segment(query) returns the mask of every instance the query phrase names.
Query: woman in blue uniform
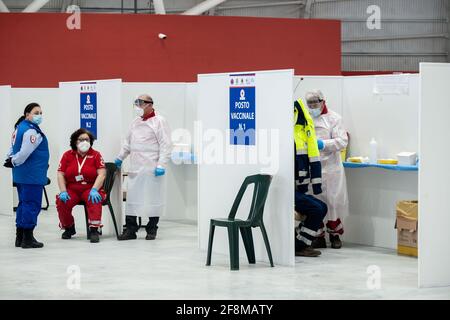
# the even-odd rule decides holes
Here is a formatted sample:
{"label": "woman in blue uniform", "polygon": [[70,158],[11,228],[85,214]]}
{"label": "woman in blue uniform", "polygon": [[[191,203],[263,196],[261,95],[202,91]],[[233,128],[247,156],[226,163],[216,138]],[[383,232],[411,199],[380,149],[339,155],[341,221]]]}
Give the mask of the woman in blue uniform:
{"label": "woman in blue uniform", "polygon": [[49,151],[47,138],[39,127],[39,125],[42,121],[42,110],[38,103],[31,103],[26,106],[23,114],[16,123],[12,139],[12,146],[4,165],[6,167],[12,168],[13,176],[13,181],[17,187],[19,202],[16,213],[16,237],[15,246],[25,248],[39,248],[43,247],[43,243],[38,242],[33,235],[33,231],[37,223],[37,218],[41,210],[43,188],[47,181],[47,173],[49,161]]}

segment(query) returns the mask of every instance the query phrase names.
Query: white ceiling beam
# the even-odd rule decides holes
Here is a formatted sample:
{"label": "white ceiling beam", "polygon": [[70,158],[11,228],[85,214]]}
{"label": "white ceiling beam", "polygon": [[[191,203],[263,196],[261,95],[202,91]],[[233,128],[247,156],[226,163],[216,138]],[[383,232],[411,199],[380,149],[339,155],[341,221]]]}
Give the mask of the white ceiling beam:
{"label": "white ceiling beam", "polygon": [[166,13],[164,5],[164,1],[162,0],[153,0],[154,7],[155,11],[155,14],[166,14]]}
{"label": "white ceiling beam", "polygon": [[310,19],[312,14],[312,10],[313,0],[307,0],[305,8],[305,13],[304,17]]}
{"label": "white ceiling beam", "polygon": [[22,11],[25,13],[31,13],[39,11],[39,10],[49,2],[49,0],[34,0]]}
{"label": "white ceiling beam", "polygon": [[205,12],[209,10],[226,1],[227,0],[207,0],[202,2],[188,10],[182,13],[182,15],[200,15]]}
{"label": "white ceiling beam", "polygon": [[6,6],[2,0],[0,0],[0,12],[9,12],[9,10],[7,6]]}
{"label": "white ceiling beam", "polygon": [[221,6],[217,7],[217,10],[221,10],[240,9],[254,8],[271,7],[277,7],[291,5],[297,5],[304,6],[306,0],[299,0],[297,1],[293,1],[273,2],[262,3],[246,4],[242,5],[226,6]]}

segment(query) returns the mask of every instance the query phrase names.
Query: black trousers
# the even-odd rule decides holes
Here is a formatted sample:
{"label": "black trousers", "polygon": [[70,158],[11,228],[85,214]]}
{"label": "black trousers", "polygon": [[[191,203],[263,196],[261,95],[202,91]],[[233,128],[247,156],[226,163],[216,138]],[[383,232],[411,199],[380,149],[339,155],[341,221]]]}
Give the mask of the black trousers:
{"label": "black trousers", "polygon": [[[137,218],[136,216],[132,216],[126,215],[126,228],[131,231],[136,232],[138,231],[139,227],[137,223]],[[147,232],[147,233],[154,232],[158,229],[157,225],[159,221],[159,217],[149,217],[149,220],[145,228]]]}
{"label": "black trousers", "polygon": [[306,216],[306,220],[301,223],[296,231],[295,238],[295,250],[297,251],[311,245],[312,242],[317,235],[317,232],[321,226],[321,224],[327,213],[328,209],[326,204],[322,201],[318,199],[313,196],[309,195],[296,191],[295,194],[295,210],[300,213]]}

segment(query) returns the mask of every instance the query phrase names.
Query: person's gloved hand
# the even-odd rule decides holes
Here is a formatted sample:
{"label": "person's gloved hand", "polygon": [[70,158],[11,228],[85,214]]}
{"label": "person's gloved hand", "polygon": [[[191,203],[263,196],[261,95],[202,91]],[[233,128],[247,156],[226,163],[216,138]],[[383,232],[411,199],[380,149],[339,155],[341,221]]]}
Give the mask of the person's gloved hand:
{"label": "person's gloved hand", "polygon": [[323,140],[319,139],[317,141],[318,144],[318,148],[319,150],[323,150],[325,146]]}
{"label": "person's gloved hand", "polygon": [[122,164],[122,160],[121,160],[117,158],[114,160],[114,162],[115,164],[118,169],[120,169]]}
{"label": "person's gloved hand", "polygon": [[60,192],[59,196],[58,196],[61,201],[65,203],[69,200],[70,200],[70,197],[68,193],[66,192],[68,191],[62,191],[64,192]]}
{"label": "person's gloved hand", "polygon": [[90,201],[95,204],[98,203],[100,203],[102,201],[102,197],[101,196],[96,188],[92,188],[90,192],[88,197],[88,201]]}
{"label": "person's gloved hand", "polygon": [[13,168],[14,166],[12,162],[12,158],[10,157],[9,156],[7,160],[6,158],[4,165],[3,166],[7,168]]}
{"label": "person's gloved hand", "polygon": [[165,174],[165,169],[162,167],[159,166],[155,168],[155,176],[161,176]]}

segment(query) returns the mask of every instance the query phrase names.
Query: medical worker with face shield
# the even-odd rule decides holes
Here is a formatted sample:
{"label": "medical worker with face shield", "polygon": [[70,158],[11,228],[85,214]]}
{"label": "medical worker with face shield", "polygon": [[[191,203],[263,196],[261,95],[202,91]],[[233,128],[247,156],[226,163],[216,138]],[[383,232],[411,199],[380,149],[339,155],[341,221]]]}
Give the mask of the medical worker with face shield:
{"label": "medical worker with face shield", "polygon": [[146,226],[146,240],[155,240],[157,233],[159,218],[162,214],[165,203],[165,175],[168,163],[171,157],[172,148],[171,133],[166,119],[156,112],[153,107],[153,100],[148,94],[142,94],[134,102],[136,117],[131,124],[129,131],[124,141],[120,152],[115,162],[117,167],[120,168],[124,159],[130,155],[130,162],[128,171],[125,230],[118,240],[129,240],[137,238],[136,232],[138,231],[137,217],[148,218],[148,222]]}
{"label": "medical worker with face shield", "polygon": [[[348,199],[345,174],[341,159],[341,151],[347,147],[348,141],[348,135],[343,125],[341,116],[327,107],[323,93],[319,90],[314,90],[306,93],[305,97],[309,111],[313,119],[319,146],[322,169],[322,194],[317,197],[324,201],[328,207],[328,212],[325,219],[327,230],[330,236],[331,247],[337,249],[341,248],[342,243],[339,237],[344,231],[341,219],[348,213]],[[326,248],[325,231],[323,222],[318,236],[312,245],[315,248]]]}
{"label": "medical worker with face shield", "polygon": [[42,121],[42,110],[38,103],[31,103],[26,106],[23,114],[16,123],[12,139],[12,145],[4,165],[6,167],[12,168],[13,180],[17,188],[19,202],[16,213],[16,235],[15,246],[25,248],[42,248],[43,244],[35,239],[33,234],[41,208],[43,189],[47,182],[47,173],[49,162],[49,150],[48,141],[45,135],[39,127]]}

